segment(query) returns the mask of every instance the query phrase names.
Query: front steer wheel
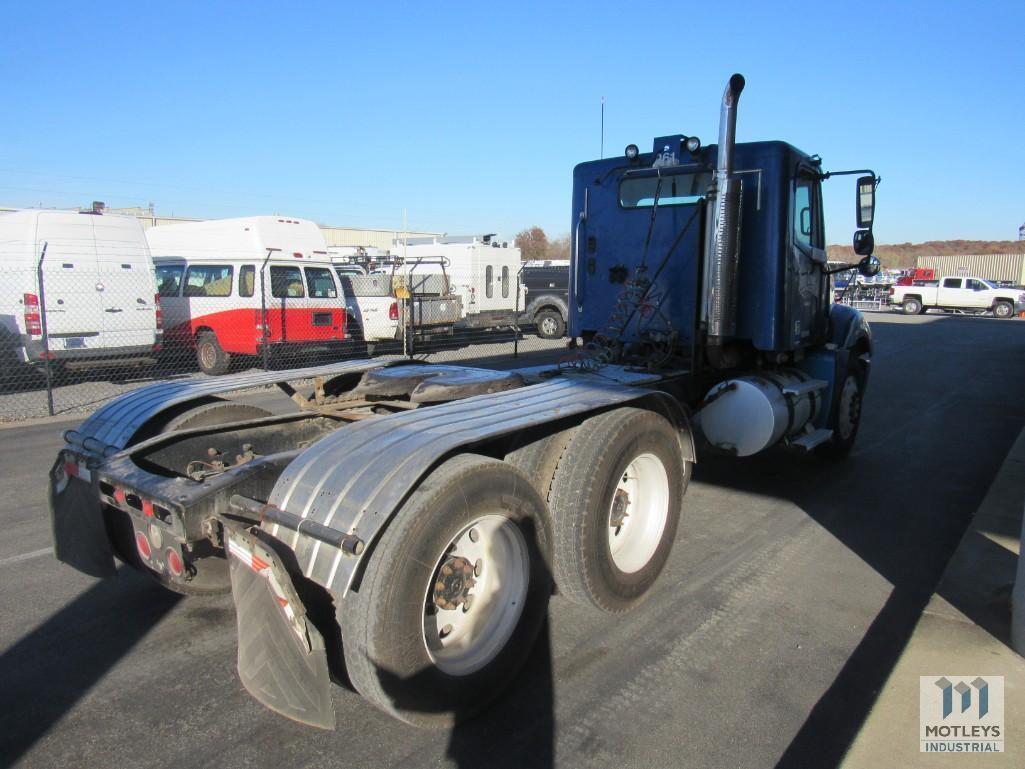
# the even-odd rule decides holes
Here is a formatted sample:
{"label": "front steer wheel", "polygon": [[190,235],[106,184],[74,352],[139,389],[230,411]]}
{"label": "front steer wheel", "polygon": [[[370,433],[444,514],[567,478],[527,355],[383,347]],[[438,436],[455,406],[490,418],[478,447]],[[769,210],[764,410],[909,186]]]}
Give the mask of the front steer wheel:
{"label": "front steer wheel", "polygon": [[523,474],[503,462],[474,455],[460,455],[441,464],[409,497],[372,550],[359,589],[349,594],[338,610],[347,673],[353,686],[376,707],[415,726],[445,727],[469,717],[498,695],[522,666],[545,618],[552,585],[548,562],[552,532],[547,507]]}
{"label": "front steer wheel", "polygon": [[996,318],[1007,319],[1013,317],[1014,313],[1014,308],[1009,302],[997,302],[993,307],[993,313]]}
{"label": "front steer wheel", "polygon": [[865,364],[861,360],[854,358],[848,366],[841,386],[835,414],[832,421],[833,435],[829,441],[817,447],[816,451],[818,455],[826,459],[839,460],[847,457],[854,445],[862,417],[864,392],[867,384],[867,372]]}

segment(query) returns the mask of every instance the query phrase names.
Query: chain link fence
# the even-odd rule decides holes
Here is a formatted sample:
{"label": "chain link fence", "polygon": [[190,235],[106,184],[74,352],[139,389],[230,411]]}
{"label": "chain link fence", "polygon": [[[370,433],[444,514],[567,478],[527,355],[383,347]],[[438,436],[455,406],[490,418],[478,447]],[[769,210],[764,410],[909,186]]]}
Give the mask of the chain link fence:
{"label": "chain link fence", "polygon": [[[522,264],[517,249],[482,249],[481,258],[466,266],[451,259],[412,256],[389,263],[250,261],[203,259],[202,263],[153,261],[145,247],[126,241],[119,247],[97,250],[85,236],[38,244],[0,236],[0,422],[90,411],[125,391],[158,381],[214,376],[251,369],[281,369],[356,357],[411,358],[428,361],[505,365],[558,360],[566,351],[568,264]],[[92,225],[102,217],[82,217]]]}

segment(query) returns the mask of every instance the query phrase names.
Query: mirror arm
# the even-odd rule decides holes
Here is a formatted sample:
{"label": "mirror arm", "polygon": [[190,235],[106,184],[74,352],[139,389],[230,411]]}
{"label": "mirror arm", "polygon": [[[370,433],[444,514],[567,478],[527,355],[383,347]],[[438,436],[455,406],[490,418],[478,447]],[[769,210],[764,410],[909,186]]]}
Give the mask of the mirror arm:
{"label": "mirror arm", "polygon": [[872,176],[875,181],[875,186],[877,189],[882,180],[881,177],[877,176],[871,169],[861,169],[857,170],[831,171],[818,174],[818,178],[822,181],[827,180],[833,176],[866,175]]}

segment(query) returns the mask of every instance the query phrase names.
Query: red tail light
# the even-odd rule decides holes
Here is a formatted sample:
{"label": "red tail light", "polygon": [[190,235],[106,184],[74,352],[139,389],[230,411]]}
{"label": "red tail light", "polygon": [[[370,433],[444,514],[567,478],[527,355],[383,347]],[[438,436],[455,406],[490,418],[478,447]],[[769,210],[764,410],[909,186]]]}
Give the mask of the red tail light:
{"label": "red tail light", "polygon": [[392,302],[389,308],[389,320],[399,320],[398,302]]}
{"label": "red tail light", "polygon": [[159,292],[154,297],[156,329],[156,331],[163,331],[163,321],[162,310]]}
{"label": "red tail light", "polygon": [[137,531],[135,536],[137,549],[139,553],[143,558],[148,560],[151,555],[151,550],[149,542],[145,534],[141,531]]}
{"label": "red tail light", "polygon": [[34,336],[38,336],[42,335],[41,315],[39,309],[39,302],[38,297],[34,294],[26,293],[23,296],[24,308],[24,320],[27,334]]}
{"label": "red tail light", "polygon": [[174,576],[178,577],[182,576],[184,569],[181,557],[177,551],[172,548],[168,548],[165,553],[168,566],[169,569]]}
{"label": "red tail light", "polygon": [[888,290],[888,294],[892,296],[893,295],[895,294],[895,289],[892,287],[891,286]]}

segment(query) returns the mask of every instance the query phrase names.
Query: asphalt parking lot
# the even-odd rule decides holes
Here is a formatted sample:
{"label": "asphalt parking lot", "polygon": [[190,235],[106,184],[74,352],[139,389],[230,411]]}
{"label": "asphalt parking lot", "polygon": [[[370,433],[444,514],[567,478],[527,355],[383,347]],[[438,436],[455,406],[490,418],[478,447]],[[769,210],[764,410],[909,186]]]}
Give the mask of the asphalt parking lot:
{"label": "asphalt parking lot", "polygon": [[547,629],[517,685],[484,715],[452,731],[426,732],[393,721],[344,688],[334,692],[339,728],[329,733],[297,725],[266,710],[247,695],[235,675],[234,611],[230,596],[179,599],[125,568],[111,581],[95,581],[59,564],[50,556],[45,475],[69,423],[26,423],[0,429],[0,526],[0,687],[5,695],[0,720],[0,764],[31,767],[306,766],[810,767],[834,765],[841,758],[889,673],[970,517],[1025,422],[1025,323],[985,318],[872,314],[877,347],[858,445],[843,465],[777,453],[744,461],[702,457],[687,493],[677,543],[666,571],[645,603],[625,617],[597,616],[554,597]]}

